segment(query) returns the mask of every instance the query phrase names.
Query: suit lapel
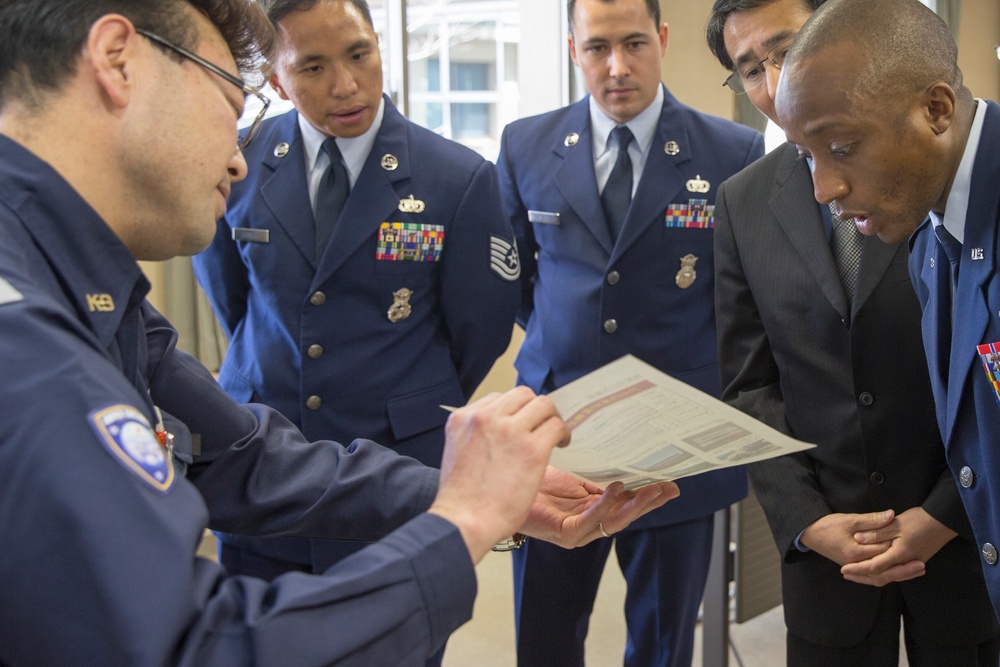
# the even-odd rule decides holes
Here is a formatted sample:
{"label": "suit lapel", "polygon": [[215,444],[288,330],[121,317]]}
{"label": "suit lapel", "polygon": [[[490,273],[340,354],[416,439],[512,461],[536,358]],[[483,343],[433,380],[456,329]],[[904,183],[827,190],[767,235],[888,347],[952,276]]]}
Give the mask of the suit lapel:
{"label": "suit lapel", "polygon": [[[1000,153],[990,148],[1000,144],[1000,108],[994,103],[988,103],[979,149],[974,163],[958,282],[954,316],[954,323],[960,323],[961,327],[953,327],[948,379],[948,420],[946,435],[950,437],[959,407],[968,384],[969,375],[978,365],[976,345],[993,342],[984,339],[991,315],[984,286],[994,273],[996,266],[995,251],[999,206],[996,184],[1000,169]],[[982,251],[983,259],[971,259],[976,251]]]}
{"label": "suit lapel", "polygon": [[[267,136],[271,145],[266,148],[267,152],[262,162],[262,168],[272,171],[271,175],[261,179],[261,196],[271,213],[310,266],[316,268],[315,225],[312,208],[308,193],[303,143],[298,125],[298,116],[294,111],[283,116],[276,122],[274,131]],[[284,142],[289,145],[288,152],[274,150]]]}
{"label": "suit lapel", "polygon": [[[383,221],[389,221],[398,207],[401,199],[393,184],[411,178],[411,164],[408,147],[406,121],[386,99],[383,120],[375,141],[357,181],[352,188],[337,225],[320,261],[315,284],[324,282],[361,248],[373,235]],[[396,157],[398,166],[393,170],[384,169],[381,163],[384,154]],[[373,245],[369,250],[374,257],[375,249]]]}
{"label": "suit lapel", "polygon": [[889,245],[884,243],[876,237],[866,237],[863,243],[857,282],[851,308],[853,317],[872,294],[889,267],[898,250],[899,245]]}
{"label": "suit lapel", "polygon": [[775,217],[808,269],[813,275],[825,297],[845,321],[850,317],[848,304],[826,236],[820,211],[814,197],[812,180],[808,164],[798,158],[794,148],[787,144],[779,148],[785,154],[775,173],[778,189],[769,204]]}
{"label": "suit lapel", "polygon": [[[610,256],[612,249],[612,241],[597,189],[593,155],[593,142],[589,116],[589,96],[575,104],[563,133],[553,139],[552,152],[563,161],[556,169],[554,177],[556,186],[567,203],[602,247]],[[575,143],[569,140],[573,133],[579,135]]]}
{"label": "suit lapel", "polygon": [[[938,269],[948,266],[948,260],[943,250],[933,238],[927,238],[919,264],[919,276],[929,295],[923,314],[921,324],[928,369],[935,400],[935,411],[944,442],[947,446],[947,432],[951,429],[947,422],[948,368],[952,331],[950,272]],[[911,241],[921,235],[933,235],[928,220],[911,236]]]}

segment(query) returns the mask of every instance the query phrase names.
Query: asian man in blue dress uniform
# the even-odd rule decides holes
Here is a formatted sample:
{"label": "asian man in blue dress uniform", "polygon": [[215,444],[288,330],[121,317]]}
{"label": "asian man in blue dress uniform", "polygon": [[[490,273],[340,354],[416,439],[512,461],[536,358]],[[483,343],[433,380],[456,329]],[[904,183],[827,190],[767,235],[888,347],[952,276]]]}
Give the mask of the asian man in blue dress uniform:
{"label": "asian man in blue dress uniform", "polygon": [[[233,187],[231,205],[210,248],[194,258],[196,272],[231,342],[218,380],[236,400],[261,402],[277,409],[312,439],[367,437],[433,467],[440,464],[447,413],[440,405],[463,406],[509,343],[517,303],[519,266],[510,226],[503,214],[494,166],[472,151],[405,120],[382,93],[382,69],[376,36],[365,0],[268,0],[261,3],[280,35],[270,83],[281,96],[294,102],[296,110],[266,121],[247,154],[249,178]],[[363,545],[326,540],[260,539],[221,535],[220,559],[233,571],[268,578],[288,570],[319,571]],[[337,167],[344,189],[339,202],[329,200],[329,166]],[[337,163],[326,152],[335,139]],[[327,220],[339,204],[343,212]]]}
{"label": "asian man in blue dress uniform", "polygon": [[[716,186],[763,154],[763,138],[750,129],[694,111],[678,102],[660,82],[660,61],[667,48],[667,25],[661,25],[657,0],[578,0],[569,2],[571,56],[583,74],[590,96],[569,107],[509,124],[504,133],[498,166],[505,203],[516,233],[522,261],[522,303],[518,318],[527,335],[516,361],[520,382],[540,392],[551,391],[628,353],[716,397],[720,394],[714,319],[712,213]],[[518,665],[582,665],[584,640],[597,586],[613,542],[628,585],[626,666],[690,665],[695,622],[707,575],[714,512],[743,498],[748,490],[744,469],[736,468],[682,480],[680,499],[624,532],[575,554],[531,541],[514,556]],[[624,152],[620,149],[618,125],[628,127]]]}
{"label": "asian man in blue dress uniform", "polygon": [[[916,0],[882,0],[876,3],[851,0],[830,0],[806,22],[787,57],[776,95],[776,112],[790,142],[814,161],[814,198],[855,219],[859,229],[890,244],[910,240],[910,275],[923,310],[922,334],[937,419],[949,465],[971,524],[983,571],[994,611],[1000,611],[1000,568],[996,546],[1000,543],[1000,428],[1000,385],[996,354],[1000,347],[1000,277],[997,272],[1000,164],[1000,109],[995,102],[974,98],[958,66],[958,50],[947,24]],[[847,578],[892,578],[907,574],[913,564],[898,564],[890,556],[842,568]],[[898,541],[899,532],[885,529],[857,534],[862,544]]]}

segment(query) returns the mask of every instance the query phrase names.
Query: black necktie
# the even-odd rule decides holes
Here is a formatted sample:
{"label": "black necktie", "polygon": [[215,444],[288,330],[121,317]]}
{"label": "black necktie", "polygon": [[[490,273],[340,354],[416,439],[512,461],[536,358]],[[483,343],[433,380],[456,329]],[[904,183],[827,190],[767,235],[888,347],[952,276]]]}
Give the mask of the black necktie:
{"label": "black necktie", "polygon": [[337,223],[350,190],[347,171],[342,162],[341,154],[335,139],[331,137],[323,141],[322,150],[330,157],[330,165],[321,180],[317,191],[315,212],[317,259],[321,257]]}
{"label": "black necktie", "polygon": [[630,130],[625,126],[618,126],[610,133],[610,142],[617,146],[617,158],[603,192],[601,198],[602,203],[612,240],[616,240],[621,230],[631,201],[632,194],[633,174],[632,165],[627,149],[634,137]]}
{"label": "black necktie", "polygon": [[934,232],[951,265],[951,270],[953,285],[957,285],[962,248],[962,244],[947,230],[943,224],[934,227]]}
{"label": "black necktie", "polygon": [[830,208],[833,231],[833,253],[844,290],[849,302],[853,300],[862,248],[863,236],[855,224],[853,218],[842,219],[836,212],[832,202]]}

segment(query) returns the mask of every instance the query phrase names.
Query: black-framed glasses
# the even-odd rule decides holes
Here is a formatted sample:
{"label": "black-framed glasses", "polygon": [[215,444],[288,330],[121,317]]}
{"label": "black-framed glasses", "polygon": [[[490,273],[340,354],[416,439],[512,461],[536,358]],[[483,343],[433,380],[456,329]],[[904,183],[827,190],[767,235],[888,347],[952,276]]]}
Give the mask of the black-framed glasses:
{"label": "black-framed glasses", "polygon": [[766,77],[765,67],[768,62],[778,70],[782,67],[784,59],[794,40],[795,36],[793,35],[772,48],[767,53],[764,58],[741,69],[735,71],[726,78],[722,85],[730,87],[737,95],[744,94],[762,84]]}
{"label": "black-framed glasses", "polygon": [[167,40],[147,30],[136,28],[137,33],[178,54],[191,60],[239,88],[246,95],[252,95],[261,103],[261,107],[253,121],[238,138],[237,147],[242,151],[247,147],[259,131],[261,123],[270,103],[270,99],[244,81],[194,53]]}

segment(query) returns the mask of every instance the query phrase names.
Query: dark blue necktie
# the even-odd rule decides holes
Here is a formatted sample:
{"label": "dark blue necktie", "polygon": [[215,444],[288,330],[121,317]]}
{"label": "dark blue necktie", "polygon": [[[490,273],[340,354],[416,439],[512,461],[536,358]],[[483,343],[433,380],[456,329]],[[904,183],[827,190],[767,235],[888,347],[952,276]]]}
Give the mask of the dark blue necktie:
{"label": "dark blue necktie", "polygon": [[962,244],[947,230],[943,224],[934,227],[934,232],[951,265],[952,286],[957,285],[962,248]]}
{"label": "dark blue necktie", "polygon": [[616,240],[622,228],[632,198],[633,174],[632,164],[627,149],[634,137],[630,130],[625,126],[618,126],[610,133],[610,141],[617,146],[617,158],[601,197],[602,204],[613,242]]}
{"label": "dark blue necktie", "polygon": [[330,165],[321,180],[317,191],[315,213],[317,260],[321,257],[337,223],[350,191],[348,174],[342,162],[342,156],[335,139],[331,137],[323,141],[322,150],[330,157]]}

